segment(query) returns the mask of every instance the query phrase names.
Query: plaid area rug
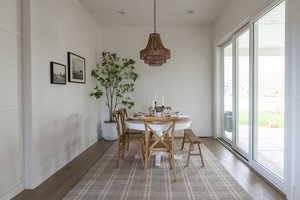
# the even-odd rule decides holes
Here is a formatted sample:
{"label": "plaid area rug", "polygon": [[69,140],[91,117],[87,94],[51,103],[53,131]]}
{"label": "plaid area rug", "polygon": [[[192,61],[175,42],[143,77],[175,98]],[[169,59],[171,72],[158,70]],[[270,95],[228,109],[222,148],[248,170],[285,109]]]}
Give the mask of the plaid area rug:
{"label": "plaid area rug", "polygon": [[[134,145],[132,145],[129,153],[126,154],[125,161],[121,161],[120,168],[116,168],[116,151],[117,145],[113,144],[103,156],[88,172],[83,178],[67,195],[64,199],[69,200],[162,200],[248,200],[252,199],[248,193],[241,187],[207,148],[202,144],[202,150],[204,155],[205,167],[202,169],[200,158],[192,155],[189,167],[185,168],[188,143],[183,151],[177,150],[176,153],[182,156],[182,160],[176,160],[177,178],[175,182],[167,160],[163,156],[161,168],[153,166],[149,170],[149,175],[147,181],[145,178],[143,166],[140,160],[135,158],[136,153]],[[181,140],[177,140],[176,149],[180,149]]]}

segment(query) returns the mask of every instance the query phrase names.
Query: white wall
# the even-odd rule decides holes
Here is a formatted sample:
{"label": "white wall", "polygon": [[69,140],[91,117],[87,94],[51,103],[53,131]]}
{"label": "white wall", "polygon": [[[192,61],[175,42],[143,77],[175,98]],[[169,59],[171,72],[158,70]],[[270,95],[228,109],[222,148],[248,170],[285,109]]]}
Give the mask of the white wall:
{"label": "white wall", "polygon": [[[31,119],[26,121],[25,135],[26,139],[26,188],[34,188],[40,184],[75,157],[97,141],[97,130],[100,114],[99,103],[92,99],[89,95],[94,85],[90,75],[92,67],[95,67],[96,56],[96,52],[99,51],[101,32],[100,27],[96,22],[77,0],[31,0],[27,11],[29,14],[27,24],[30,28],[25,34],[29,43],[24,50],[31,52],[29,54],[25,52],[29,58],[25,64],[26,70],[31,71],[26,76],[27,81],[25,89],[25,101],[28,108],[25,118]],[[70,51],[86,58],[86,84],[67,83],[67,85],[51,85],[49,72],[50,68],[50,61],[55,61],[67,65],[67,52]]]}
{"label": "white wall", "polygon": [[0,67],[1,71],[0,76],[0,91],[1,95],[0,104],[0,170],[0,199],[6,199],[10,198],[15,194],[23,189],[23,166],[22,127],[21,117],[22,113],[21,94],[20,86],[21,84],[21,67],[20,63],[21,59],[20,44],[21,35],[20,10],[20,0],[1,0],[0,13],[0,56],[1,62]]}
{"label": "white wall", "polygon": [[165,46],[171,49],[172,58],[165,64],[161,67],[150,67],[144,64],[139,58],[139,51],[145,47],[148,41],[148,34],[153,31],[153,27],[133,27],[105,27],[103,33],[105,50],[115,52],[124,57],[131,57],[137,61],[136,68],[140,76],[136,86],[136,90],[134,94],[134,98],[136,105],[132,111],[147,111],[147,109],[152,103],[155,93],[157,93],[161,102],[161,96],[165,95],[165,103],[182,112],[191,116],[193,120],[193,127],[198,135],[205,136],[212,136],[211,124],[212,94],[211,37],[211,28],[206,26],[198,27],[181,26],[175,27],[160,27],[158,28]]}

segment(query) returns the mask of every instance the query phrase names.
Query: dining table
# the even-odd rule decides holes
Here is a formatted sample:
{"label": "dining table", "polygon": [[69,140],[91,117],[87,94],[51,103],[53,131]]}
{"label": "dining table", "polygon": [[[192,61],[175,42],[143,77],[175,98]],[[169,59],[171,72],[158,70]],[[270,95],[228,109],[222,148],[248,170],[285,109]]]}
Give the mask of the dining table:
{"label": "dining table", "polygon": [[[185,115],[178,115],[177,117],[176,115],[175,131],[180,131],[182,130],[191,128],[192,122],[191,118],[189,116]],[[131,117],[133,118],[128,118],[126,121],[127,128],[134,130],[145,131],[145,127],[143,117]],[[150,127],[159,134],[162,134],[169,126],[168,124],[164,123],[157,123],[153,124],[150,124]],[[162,152],[156,152],[155,155],[155,166],[157,167],[161,167],[161,160],[162,156],[166,156],[166,154]],[[176,160],[180,160],[183,158],[180,156],[175,155],[174,158]]]}

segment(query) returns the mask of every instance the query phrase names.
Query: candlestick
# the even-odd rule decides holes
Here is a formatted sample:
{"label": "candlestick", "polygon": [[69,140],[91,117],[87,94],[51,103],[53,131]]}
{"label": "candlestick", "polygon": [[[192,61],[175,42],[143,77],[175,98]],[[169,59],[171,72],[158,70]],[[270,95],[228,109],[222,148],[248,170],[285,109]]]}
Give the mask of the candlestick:
{"label": "candlestick", "polygon": [[166,105],[165,104],[165,100],[163,95],[162,97],[162,106]]}

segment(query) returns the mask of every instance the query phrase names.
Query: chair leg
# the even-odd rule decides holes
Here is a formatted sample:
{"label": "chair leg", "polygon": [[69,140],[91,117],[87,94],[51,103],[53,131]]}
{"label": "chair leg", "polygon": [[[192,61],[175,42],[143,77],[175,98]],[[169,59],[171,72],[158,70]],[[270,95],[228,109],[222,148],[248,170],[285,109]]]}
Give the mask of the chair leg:
{"label": "chair leg", "polygon": [[190,144],[188,154],[187,162],[185,167],[188,167],[189,165],[191,153],[193,144],[191,142]]}
{"label": "chair leg", "polygon": [[121,155],[121,146],[122,145],[118,144],[118,149],[117,156],[117,160],[116,167],[119,168],[119,163]]}
{"label": "chair leg", "polygon": [[127,144],[123,144],[122,147],[122,153],[121,151],[122,157],[121,156],[122,160],[125,160],[125,153],[126,149],[125,145]]}
{"label": "chair leg", "polygon": [[172,157],[171,153],[168,153],[168,158],[170,169],[173,169],[173,165],[172,160],[171,162]]}
{"label": "chair leg", "polygon": [[171,156],[171,161],[173,166],[172,169],[174,177],[175,182],[176,180],[176,166],[173,152]]}
{"label": "chair leg", "polygon": [[148,175],[148,170],[149,158],[147,150],[146,150],[145,154],[144,167],[144,171],[146,179],[147,179]]}
{"label": "chair leg", "polygon": [[145,145],[143,141],[142,140],[141,146],[143,155],[143,159],[145,163]]}
{"label": "chair leg", "polygon": [[200,144],[198,144],[199,152],[201,158],[202,166],[205,167],[204,159],[203,158],[203,154],[202,153]]}
{"label": "chair leg", "polygon": [[143,145],[141,143],[139,144],[138,145],[140,155],[140,159],[141,159],[143,166],[145,164],[143,156]]}
{"label": "chair leg", "polygon": [[129,150],[130,143],[128,137],[129,136],[126,136],[126,144],[127,148],[126,146],[127,150],[128,152]]}
{"label": "chair leg", "polygon": [[127,145],[126,143],[127,147],[127,151],[129,151],[129,147],[130,143],[128,139],[127,141]]}
{"label": "chair leg", "polygon": [[181,150],[185,149],[184,148],[185,142],[185,138],[186,136],[185,133],[183,138]]}

